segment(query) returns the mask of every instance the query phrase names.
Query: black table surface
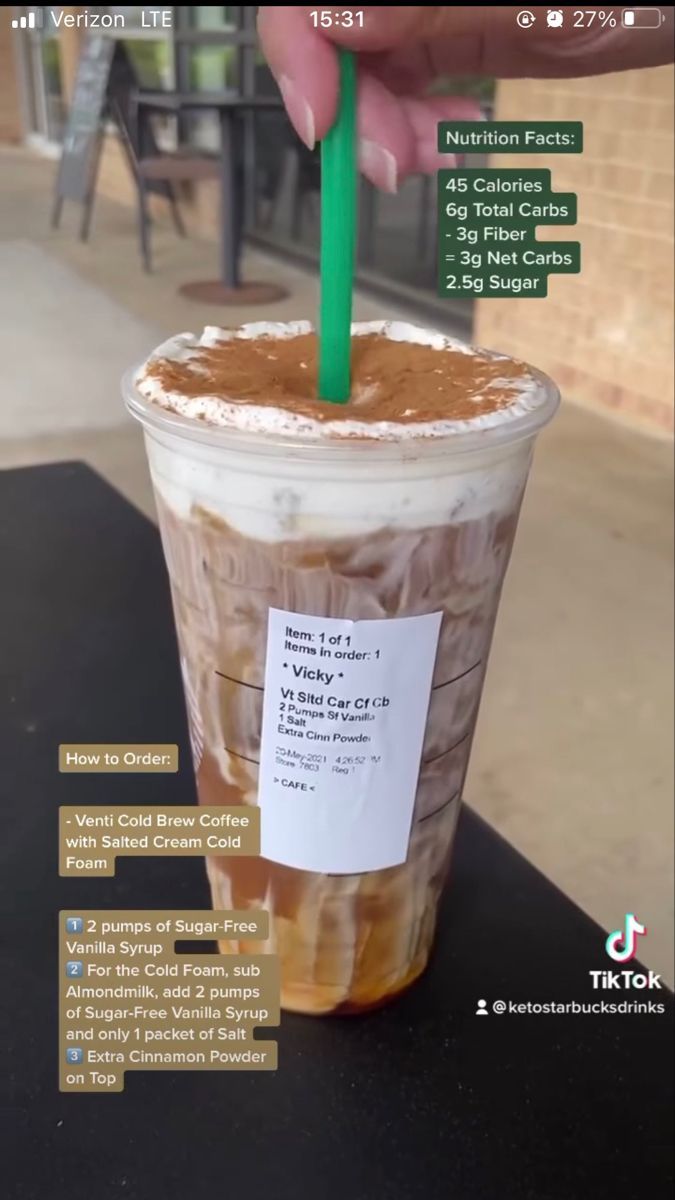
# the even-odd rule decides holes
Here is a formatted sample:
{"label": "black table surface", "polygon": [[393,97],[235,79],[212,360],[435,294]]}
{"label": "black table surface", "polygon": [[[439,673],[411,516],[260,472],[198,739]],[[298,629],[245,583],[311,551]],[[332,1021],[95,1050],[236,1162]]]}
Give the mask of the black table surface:
{"label": "black table surface", "polygon": [[[3,719],[0,728],[2,775],[3,1004],[8,1017],[9,1053],[0,1118],[7,1143],[0,1170],[7,1200],[199,1200],[240,1195],[245,1200],[447,1200],[660,1200],[671,1191],[670,1001],[666,993],[591,992],[588,970],[607,968],[603,931],[473,813],[464,811],[433,964],[420,982],[390,1007],[362,1018],[310,1018],[283,1014],[278,1032],[280,1066],[276,1073],[128,1073],[123,1094],[73,1095],[57,1091],[57,911],[61,908],[208,908],[209,896],[200,859],[121,858],[115,879],[59,879],[57,872],[57,813],[59,804],[195,802],[166,576],[157,530],[93,472],[79,464],[58,464],[0,474],[0,621]],[[59,742],[178,742],[182,765],[179,775],[58,775],[57,747]],[[614,1000],[626,997],[667,1000],[668,1015],[475,1016],[477,1000]]]}

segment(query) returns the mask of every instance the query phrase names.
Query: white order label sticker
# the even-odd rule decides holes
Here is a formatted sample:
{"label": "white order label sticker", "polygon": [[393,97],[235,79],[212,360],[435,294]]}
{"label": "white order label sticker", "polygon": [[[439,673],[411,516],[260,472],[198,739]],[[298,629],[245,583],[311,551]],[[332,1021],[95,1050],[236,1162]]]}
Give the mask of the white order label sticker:
{"label": "white order label sticker", "polygon": [[271,861],[319,873],[346,874],[366,872],[398,865],[406,859],[441,618],[441,613],[403,618],[355,621],[269,610],[258,800],[261,808],[261,854]]}

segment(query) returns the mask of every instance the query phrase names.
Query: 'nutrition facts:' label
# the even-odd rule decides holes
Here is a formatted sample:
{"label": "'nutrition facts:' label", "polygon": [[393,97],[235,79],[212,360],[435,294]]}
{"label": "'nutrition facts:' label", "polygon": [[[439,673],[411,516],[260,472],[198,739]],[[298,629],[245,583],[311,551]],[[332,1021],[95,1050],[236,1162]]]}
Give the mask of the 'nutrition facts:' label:
{"label": "'nutrition facts:' label", "polygon": [[[490,164],[446,169],[438,171],[438,209],[439,291],[442,296],[453,297],[541,298],[548,296],[548,279],[550,274],[578,274],[582,268],[580,242],[537,237],[539,226],[571,226],[577,222],[577,198],[575,193],[554,191],[549,168],[495,167]],[[583,125],[577,121],[505,121],[474,122],[440,122],[438,129],[438,148],[441,153],[499,154],[573,154],[583,152]]]}
{"label": "'nutrition facts:' label", "polygon": [[441,619],[441,613],[404,618],[356,621],[312,616],[270,609],[269,616],[260,768],[261,854],[272,861],[319,873],[350,874],[390,867],[405,862]]}

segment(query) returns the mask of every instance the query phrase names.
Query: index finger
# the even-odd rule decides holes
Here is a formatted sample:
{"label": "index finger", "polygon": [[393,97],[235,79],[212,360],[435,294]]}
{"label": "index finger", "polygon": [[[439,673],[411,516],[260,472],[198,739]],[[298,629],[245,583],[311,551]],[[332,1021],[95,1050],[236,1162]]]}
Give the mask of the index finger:
{"label": "index finger", "polygon": [[300,6],[263,6],[259,9],[257,26],[262,48],[268,64],[280,88],[288,114],[298,134],[311,150],[317,138],[322,138],[332,126],[336,115],[339,75],[336,50],[312,25],[307,10]]}

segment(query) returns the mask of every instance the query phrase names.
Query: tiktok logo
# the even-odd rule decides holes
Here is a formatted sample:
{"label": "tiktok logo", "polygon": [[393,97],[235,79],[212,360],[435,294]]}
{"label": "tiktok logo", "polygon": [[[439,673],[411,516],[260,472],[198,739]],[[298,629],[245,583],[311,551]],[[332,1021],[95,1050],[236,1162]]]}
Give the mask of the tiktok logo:
{"label": "tiktok logo", "polygon": [[613,932],[607,937],[605,945],[606,951],[609,957],[618,962],[627,962],[636,956],[637,948],[637,937],[646,935],[647,928],[638,922],[633,913],[627,913],[625,917],[624,928]]}

